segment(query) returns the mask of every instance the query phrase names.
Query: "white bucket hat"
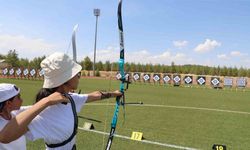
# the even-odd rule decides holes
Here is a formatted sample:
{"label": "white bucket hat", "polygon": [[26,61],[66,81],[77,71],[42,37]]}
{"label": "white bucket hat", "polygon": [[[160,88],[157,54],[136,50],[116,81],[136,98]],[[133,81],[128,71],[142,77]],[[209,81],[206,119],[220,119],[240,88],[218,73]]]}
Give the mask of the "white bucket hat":
{"label": "white bucket hat", "polygon": [[70,58],[69,56],[63,53],[62,53],[57,52],[52,54],[43,60],[40,65],[41,67],[44,71],[44,81],[43,88],[52,88],[57,87],[61,85],[69,80],[74,77],[77,73],[81,71],[82,67],[71,59]]}
{"label": "white bucket hat", "polygon": [[3,102],[10,99],[11,98],[19,94],[20,93],[20,89],[18,88],[13,84],[4,83],[0,83],[0,102]]}

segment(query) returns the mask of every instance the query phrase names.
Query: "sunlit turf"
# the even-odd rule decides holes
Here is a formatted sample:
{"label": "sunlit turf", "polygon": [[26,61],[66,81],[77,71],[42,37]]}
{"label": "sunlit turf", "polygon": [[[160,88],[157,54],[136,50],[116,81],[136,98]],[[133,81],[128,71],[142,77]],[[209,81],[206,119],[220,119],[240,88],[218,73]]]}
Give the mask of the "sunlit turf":
{"label": "sunlit turf", "polygon": [[[235,150],[244,149],[250,149],[250,132],[249,128],[250,124],[250,104],[249,100],[250,94],[249,90],[223,90],[218,90],[207,88],[194,88],[177,87],[137,83],[131,85],[126,92],[126,102],[137,102],[142,101],[145,105],[137,106],[126,105],[126,113],[125,121],[123,117],[123,108],[120,109],[116,133],[122,135],[130,137],[133,131],[137,131],[142,132],[145,139],[162,143],[200,149],[211,150],[213,144],[221,144],[226,145],[228,149]],[[91,121],[83,118],[79,118],[79,126],[82,127],[85,122],[90,122],[94,124],[95,130],[109,132],[110,128],[110,124],[113,114],[114,106],[105,104],[114,104],[115,98],[108,101],[97,102],[104,105],[85,105],[79,115],[80,116],[94,119],[101,122]],[[104,149],[107,141],[107,136],[100,134],[78,130],[77,139],[77,149],[86,149],[97,150]],[[36,93],[42,86],[42,81],[37,80],[0,79],[0,82],[8,82],[17,84],[22,90],[22,96],[24,100],[24,105],[32,104]],[[81,88],[82,93],[86,93],[97,90],[112,90],[119,89],[119,81],[112,81],[101,79],[88,79],[84,78],[80,80],[79,90]],[[174,149],[157,145],[146,144],[134,141],[114,137],[112,149],[126,150],[135,149],[151,150],[154,149]],[[28,150],[44,149],[42,140],[34,142],[28,142]],[[160,105],[163,107],[149,106],[147,104]]]}

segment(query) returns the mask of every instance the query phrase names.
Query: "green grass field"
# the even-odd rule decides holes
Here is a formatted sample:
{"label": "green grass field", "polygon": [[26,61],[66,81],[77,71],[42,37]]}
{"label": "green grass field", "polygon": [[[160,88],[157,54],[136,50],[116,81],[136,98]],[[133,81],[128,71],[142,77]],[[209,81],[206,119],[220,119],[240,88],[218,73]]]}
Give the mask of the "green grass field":
{"label": "green grass field", "polygon": [[[126,105],[126,118],[124,123],[122,107],[120,110],[116,133],[117,134],[130,137],[133,131],[142,132],[145,140],[162,143],[166,146],[144,143],[116,137],[113,139],[112,149],[127,150],[137,149],[144,150],[178,149],[170,146],[184,147],[207,150],[211,150],[214,143],[226,145],[228,150],[245,150],[250,149],[250,105],[249,101],[250,95],[250,91],[220,90],[205,88],[190,88],[140,84],[131,84],[126,94],[126,102],[137,102],[142,101],[144,104],[140,106]],[[79,114],[79,116],[91,118],[102,122],[91,121],[83,118],[79,118],[79,127],[83,126],[84,122],[90,122],[94,124],[95,130],[109,132],[110,128],[110,124],[113,114],[114,106],[110,105],[114,103],[115,99],[110,99],[109,102],[105,101],[99,102],[98,105],[89,104],[85,106]],[[85,131],[79,129],[77,136],[77,149],[99,150],[105,148],[107,137],[101,134]],[[42,81],[34,80],[0,79],[0,83],[5,82],[14,83],[22,89],[22,96],[24,100],[24,105],[32,104],[34,100],[35,94],[42,85]],[[119,88],[119,81],[112,81],[109,88],[109,80],[95,79],[81,79],[79,87],[82,91],[82,93],[86,93],[97,90],[114,90]],[[44,149],[43,141],[28,142],[28,150],[35,150]]]}

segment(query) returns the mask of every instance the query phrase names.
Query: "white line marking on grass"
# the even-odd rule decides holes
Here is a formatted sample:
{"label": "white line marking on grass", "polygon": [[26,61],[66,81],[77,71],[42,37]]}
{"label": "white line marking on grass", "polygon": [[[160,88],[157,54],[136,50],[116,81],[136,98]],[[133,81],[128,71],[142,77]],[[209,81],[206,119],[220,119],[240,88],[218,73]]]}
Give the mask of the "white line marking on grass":
{"label": "white line marking on grass", "polygon": [[[148,104],[144,104],[140,105],[134,104],[135,105],[131,105],[129,106],[145,107],[157,107],[170,108],[185,109],[201,110],[212,111],[223,112],[230,113],[243,114],[250,115],[250,112],[237,111],[229,110],[217,109],[207,108],[191,107],[185,106],[181,106],[165,105],[160,105]],[[113,104],[105,104],[97,103],[94,103],[90,104],[85,104],[88,105],[98,105],[96,106],[101,105],[99,106],[108,105],[115,105]]]}
{"label": "white line marking on grass", "polygon": [[[173,148],[185,150],[199,150],[195,148],[193,148],[180,146],[176,145],[163,143],[157,142],[147,140],[143,140],[141,141],[137,141],[140,142],[150,144],[152,144],[162,146]],[[78,129],[90,132],[92,132],[105,135],[109,135],[109,133],[95,130],[90,130],[79,127],[78,128]],[[114,136],[119,138],[128,139],[126,140],[131,140],[130,137],[116,134]]]}
{"label": "white line marking on grass", "polygon": [[162,107],[173,108],[184,109],[188,109],[203,110],[212,111],[225,112],[230,113],[245,114],[250,115],[250,112],[235,111],[229,110],[216,109],[208,108],[191,107],[183,106],[179,106],[163,105],[159,105],[145,104],[145,106],[152,107]]}

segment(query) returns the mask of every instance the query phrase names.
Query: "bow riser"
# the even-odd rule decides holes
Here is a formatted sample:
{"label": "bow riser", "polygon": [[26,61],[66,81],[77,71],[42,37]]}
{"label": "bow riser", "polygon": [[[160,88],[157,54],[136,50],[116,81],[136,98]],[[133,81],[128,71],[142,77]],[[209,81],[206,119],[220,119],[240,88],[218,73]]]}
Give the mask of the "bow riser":
{"label": "bow riser", "polygon": [[[123,34],[122,17],[121,12],[122,4],[122,0],[119,1],[118,10],[118,26],[119,30],[120,48],[120,53],[119,66],[120,76],[121,74],[120,92],[123,93],[123,97],[124,95],[124,83],[126,82],[125,80],[124,63],[124,41]],[[106,146],[106,150],[110,150],[112,143],[112,142],[115,132],[117,121],[118,120],[119,106],[122,104],[124,108],[123,102],[124,104],[123,99],[121,104],[121,100],[122,96],[118,96],[117,98],[116,96],[116,104],[114,113],[111,124],[111,128],[108,141]]]}

